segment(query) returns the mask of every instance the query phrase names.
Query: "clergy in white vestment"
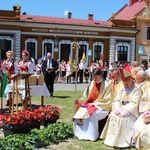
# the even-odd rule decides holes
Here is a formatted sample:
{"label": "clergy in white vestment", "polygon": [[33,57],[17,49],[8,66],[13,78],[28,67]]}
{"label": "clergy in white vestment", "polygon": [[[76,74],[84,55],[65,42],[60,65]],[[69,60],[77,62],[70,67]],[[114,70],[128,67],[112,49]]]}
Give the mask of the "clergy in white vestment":
{"label": "clergy in white vestment", "polygon": [[136,148],[139,150],[150,150],[150,87],[148,87],[144,92],[141,98],[140,104],[139,107],[139,111],[140,115],[136,122],[135,121],[134,128],[134,140],[136,143]]}
{"label": "clergy in white vestment", "polygon": [[134,123],[138,117],[138,108],[141,95],[141,91],[140,86],[136,86],[131,75],[130,66],[127,64],[125,64],[123,68],[120,69],[121,78],[123,83],[124,84],[120,85],[118,89],[115,97],[112,103],[112,112],[111,112],[100,137],[102,139],[104,139],[104,144],[109,146],[114,147],[124,148],[129,147],[132,145],[133,127]]}
{"label": "clergy in white vestment", "polygon": [[121,84],[122,84],[120,75],[119,70],[119,68],[112,68],[111,75],[111,79],[109,81],[110,87],[111,85],[112,91],[114,92],[114,96],[116,94],[117,90]]}
{"label": "clergy in white vestment", "polygon": [[108,114],[111,109],[111,106],[113,97],[112,93],[111,88],[107,81],[104,80],[102,76],[103,76],[102,72],[99,68],[95,68],[94,70],[93,68],[92,77],[93,79],[91,83],[90,82],[83,94],[83,97],[79,100],[81,101],[75,100],[75,104],[79,106],[73,118],[74,122],[73,121],[74,129],[74,134],[78,139],[83,140],[89,140],[94,141],[98,139],[99,137],[98,125],[98,121],[104,119]]}
{"label": "clergy in white vestment", "polygon": [[141,70],[137,71],[137,72],[135,76],[135,82],[139,87],[140,85],[142,93],[144,93],[145,90],[149,87],[150,87],[150,81],[146,80],[146,74],[144,70]]}

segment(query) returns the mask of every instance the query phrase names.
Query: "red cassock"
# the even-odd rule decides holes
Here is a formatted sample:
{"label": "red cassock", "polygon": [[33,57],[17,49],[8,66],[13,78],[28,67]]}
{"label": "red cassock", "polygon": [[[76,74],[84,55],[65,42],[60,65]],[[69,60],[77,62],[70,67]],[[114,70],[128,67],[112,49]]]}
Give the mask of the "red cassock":
{"label": "red cassock", "polygon": [[99,96],[100,92],[101,82],[99,83],[94,83],[93,87],[89,96],[88,100],[84,103],[81,104],[80,102],[77,106],[77,109],[79,109],[79,107],[87,107],[87,110],[90,116],[97,108],[94,106],[95,105],[88,107],[88,105],[94,102]]}

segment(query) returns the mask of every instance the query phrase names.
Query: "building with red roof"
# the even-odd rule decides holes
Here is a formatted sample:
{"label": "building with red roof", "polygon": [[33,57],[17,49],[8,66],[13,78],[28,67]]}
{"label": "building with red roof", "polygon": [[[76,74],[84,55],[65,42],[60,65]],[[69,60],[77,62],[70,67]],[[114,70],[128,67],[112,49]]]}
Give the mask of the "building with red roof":
{"label": "building with red roof", "polygon": [[150,0],[129,0],[129,5],[124,5],[119,11],[114,14],[113,15],[109,20],[112,20],[113,24],[114,27],[116,23],[118,27],[118,22],[122,21],[123,19],[124,23],[131,20],[134,18],[136,22],[136,27],[135,27],[138,31],[138,33],[136,35],[135,58],[135,60],[140,61],[138,62],[145,64],[147,67],[147,63],[150,62],[150,20]]}
{"label": "building with red roof", "polygon": [[[123,62],[129,62],[133,63],[136,58],[137,50],[136,38],[138,37],[139,32],[139,28],[137,28],[137,16],[145,10],[145,2],[142,0],[129,0],[129,5],[124,5],[117,13],[113,14],[111,18],[105,21],[94,20],[93,14],[88,14],[86,19],[78,19],[72,18],[72,13],[68,13],[68,18],[63,18],[47,16],[35,16],[24,13],[21,14],[21,6],[18,5],[13,7],[13,10],[0,10],[0,39],[1,59],[5,58],[5,52],[9,49],[14,50],[16,58],[20,58],[22,49],[27,49],[32,57],[36,59],[40,58],[46,54],[47,52],[51,52],[53,57],[57,59],[68,61],[70,55],[74,59],[76,54],[78,55],[78,59],[81,59],[84,51],[89,64],[94,61],[100,58],[100,54],[102,54],[104,61],[109,63],[118,61]],[[74,41],[79,45],[79,49],[77,51],[71,47]]]}

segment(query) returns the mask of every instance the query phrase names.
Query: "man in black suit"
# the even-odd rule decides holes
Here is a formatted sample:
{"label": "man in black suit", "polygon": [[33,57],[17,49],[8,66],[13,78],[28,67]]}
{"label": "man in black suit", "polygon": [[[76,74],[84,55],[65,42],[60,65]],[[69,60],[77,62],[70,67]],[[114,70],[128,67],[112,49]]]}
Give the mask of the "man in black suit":
{"label": "man in black suit", "polygon": [[55,73],[55,72],[58,68],[58,65],[56,61],[52,58],[52,54],[51,53],[47,53],[47,57],[46,60],[43,61],[42,68],[43,73],[44,77],[45,83],[50,93],[50,96],[53,97],[54,87]]}

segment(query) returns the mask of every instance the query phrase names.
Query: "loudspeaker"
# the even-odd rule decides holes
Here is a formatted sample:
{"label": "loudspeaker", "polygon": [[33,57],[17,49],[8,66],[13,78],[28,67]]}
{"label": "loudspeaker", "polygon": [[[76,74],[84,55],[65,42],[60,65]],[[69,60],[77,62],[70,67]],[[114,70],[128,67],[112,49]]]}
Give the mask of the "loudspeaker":
{"label": "loudspeaker", "polygon": [[0,49],[6,49],[7,44],[7,40],[1,39],[0,40]]}

